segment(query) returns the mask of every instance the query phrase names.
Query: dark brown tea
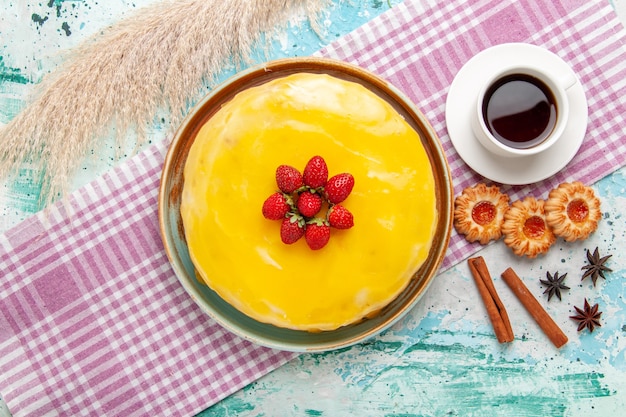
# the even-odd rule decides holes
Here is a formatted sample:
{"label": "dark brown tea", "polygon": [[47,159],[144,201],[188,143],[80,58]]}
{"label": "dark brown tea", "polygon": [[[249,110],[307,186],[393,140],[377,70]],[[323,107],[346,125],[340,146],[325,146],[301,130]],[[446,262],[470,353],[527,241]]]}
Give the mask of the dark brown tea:
{"label": "dark brown tea", "polygon": [[496,139],[505,145],[513,148],[524,149],[538,145],[548,137],[554,128],[557,116],[557,109],[554,96],[548,87],[540,80],[527,74],[512,74],[499,79],[486,91],[482,106],[482,114],[487,127]]}

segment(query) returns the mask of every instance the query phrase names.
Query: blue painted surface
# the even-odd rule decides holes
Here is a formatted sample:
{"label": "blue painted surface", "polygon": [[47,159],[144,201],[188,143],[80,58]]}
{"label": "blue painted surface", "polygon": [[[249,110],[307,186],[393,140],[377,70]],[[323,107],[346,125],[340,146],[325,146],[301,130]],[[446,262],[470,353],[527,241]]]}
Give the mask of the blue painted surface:
{"label": "blue painted surface", "polygon": [[[326,354],[303,355],[200,414],[204,416],[392,416],[493,415],[539,416],[618,415],[626,406],[626,282],[624,242],[626,238],[626,169],[622,169],[593,185],[602,198],[605,215],[598,231],[589,240],[573,244],[560,242],[538,261],[515,258],[500,242],[486,248],[480,253],[487,261],[491,270],[500,272],[511,265],[569,337],[569,343],[559,351],[555,349],[512,294],[494,272],[495,284],[508,310],[516,336],[515,342],[507,345],[498,344],[466,264],[462,263],[438,276],[420,304],[398,324],[371,342]],[[47,2],[0,0],[0,123],[7,123],[25,104],[25,98],[35,83],[60,62],[58,52],[68,50],[102,27],[123,17],[135,8],[152,4],[157,0],[122,1],[111,4],[89,0],[51,0]],[[268,58],[308,55],[381,13],[397,2],[352,0],[334,4],[324,20],[325,36],[320,40],[307,24],[295,24],[273,44],[268,57],[260,53],[254,57],[258,63]],[[38,178],[30,178],[27,165],[16,182],[0,188],[0,231],[40,209]],[[580,282],[581,268],[585,263],[585,250],[597,247],[604,254],[613,254],[608,266],[614,270],[594,287],[589,280]],[[592,303],[600,304],[603,325],[593,333],[577,332],[575,323],[569,319],[575,305],[581,307],[585,296]],[[564,294],[562,301],[548,301],[538,280],[554,270],[568,274],[567,284],[572,288]],[[98,158],[85,162],[84,173],[75,180],[75,188],[116,164],[113,145]],[[153,140],[163,140],[166,125],[154,126]],[[222,79],[232,74],[233,68],[222,74]]]}

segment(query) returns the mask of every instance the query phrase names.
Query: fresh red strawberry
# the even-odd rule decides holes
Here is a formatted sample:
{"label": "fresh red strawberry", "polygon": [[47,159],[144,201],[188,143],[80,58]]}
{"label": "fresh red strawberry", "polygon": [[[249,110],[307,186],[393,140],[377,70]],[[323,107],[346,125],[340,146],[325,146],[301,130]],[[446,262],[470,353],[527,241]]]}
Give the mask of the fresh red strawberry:
{"label": "fresh red strawberry", "polygon": [[298,210],[300,214],[306,217],[312,217],[316,215],[320,210],[323,202],[321,197],[319,194],[307,191],[300,193],[296,205]]}
{"label": "fresh red strawberry", "polygon": [[326,184],[328,177],[328,168],[324,159],[320,156],[314,156],[307,163],[303,172],[303,178],[304,184],[312,188],[318,188],[323,186]]}
{"label": "fresh red strawberry", "polygon": [[330,208],[328,215],[328,221],[331,227],[338,229],[348,229],[354,226],[354,222],[352,213],[348,209],[341,205],[335,205]]}
{"label": "fresh red strawberry", "polygon": [[268,197],[263,204],[262,211],[264,217],[271,220],[279,220],[285,217],[285,215],[289,212],[290,208],[289,202],[289,198],[280,192],[276,192]]}
{"label": "fresh red strawberry", "polygon": [[318,250],[324,247],[328,242],[330,238],[330,228],[329,223],[322,219],[316,218],[307,223],[305,233],[305,239],[310,249],[314,250]]}
{"label": "fresh red strawberry", "polygon": [[276,170],[276,181],[279,189],[285,193],[289,194],[295,191],[299,188],[303,186],[303,178],[301,173],[295,168],[291,166],[287,165],[280,165]]}
{"label": "fresh red strawberry", "polygon": [[305,233],[305,226],[304,221],[301,217],[296,215],[293,215],[288,217],[284,218],[281,224],[280,234],[282,242],[286,244],[292,244],[299,240]]}
{"label": "fresh red strawberry", "polygon": [[348,197],[352,190],[354,186],[354,178],[351,174],[347,173],[342,173],[334,176],[329,179],[328,180],[325,187],[326,196],[330,204],[335,204],[339,203],[343,201]]}

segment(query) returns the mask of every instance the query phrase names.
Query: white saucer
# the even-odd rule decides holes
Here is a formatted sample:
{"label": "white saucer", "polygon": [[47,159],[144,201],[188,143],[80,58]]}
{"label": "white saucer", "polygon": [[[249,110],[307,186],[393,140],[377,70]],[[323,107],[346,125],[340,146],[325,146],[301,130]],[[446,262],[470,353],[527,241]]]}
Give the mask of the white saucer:
{"label": "white saucer", "polygon": [[512,158],[498,156],[485,149],[473,134],[470,123],[471,112],[475,110],[475,101],[483,80],[489,77],[502,67],[517,64],[531,63],[548,66],[558,72],[573,71],[566,62],[551,52],[535,45],[519,43],[508,43],[489,48],[472,57],[459,71],[451,84],[446,101],[446,124],[451,141],[460,156],[474,171],[487,178],[499,183],[513,185],[521,185],[534,183],[550,177],[566,166],[576,154],[582,143],[586,132],[588,115],[587,102],[582,85],[574,73],[577,82],[566,91],[570,102],[570,113],[564,135],[554,146],[538,155]]}

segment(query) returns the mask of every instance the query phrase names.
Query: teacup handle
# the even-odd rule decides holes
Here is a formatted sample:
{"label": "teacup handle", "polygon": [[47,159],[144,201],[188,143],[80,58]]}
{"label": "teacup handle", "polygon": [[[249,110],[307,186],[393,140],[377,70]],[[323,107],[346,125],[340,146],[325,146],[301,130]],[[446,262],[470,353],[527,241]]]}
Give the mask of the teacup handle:
{"label": "teacup handle", "polygon": [[572,87],[577,83],[577,79],[573,71],[564,71],[563,73],[557,74],[559,75],[553,77],[565,91]]}

